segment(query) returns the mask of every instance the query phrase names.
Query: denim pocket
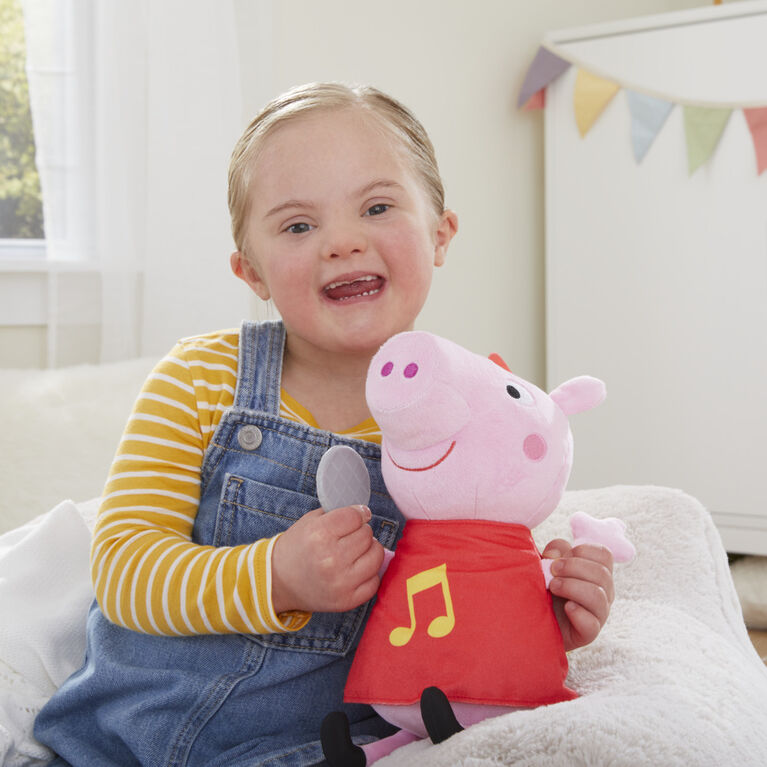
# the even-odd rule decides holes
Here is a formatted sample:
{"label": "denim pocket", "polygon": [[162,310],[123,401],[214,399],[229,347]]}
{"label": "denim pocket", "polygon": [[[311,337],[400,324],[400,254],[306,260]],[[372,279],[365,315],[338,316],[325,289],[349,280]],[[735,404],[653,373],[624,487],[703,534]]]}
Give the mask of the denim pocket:
{"label": "denim pocket", "polygon": [[[215,529],[214,546],[231,546],[245,544],[283,532],[304,514],[320,505],[316,497],[234,475],[227,475],[221,497]],[[367,604],[353,610],[343,613],[314,613],[306,626],[297,632],[254,636],[249,637],[266,646],[308,652],[315,652],[345,656],[353,647],[367,611]],[[397,537],[398,523],[374,513],[370,523],[375,537],[384,547],[391,548]]]}

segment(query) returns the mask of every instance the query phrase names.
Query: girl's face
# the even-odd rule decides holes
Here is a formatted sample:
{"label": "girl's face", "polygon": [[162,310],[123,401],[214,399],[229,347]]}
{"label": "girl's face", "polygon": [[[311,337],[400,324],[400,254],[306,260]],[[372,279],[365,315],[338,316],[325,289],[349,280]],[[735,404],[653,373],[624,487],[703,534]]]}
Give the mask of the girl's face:
{"label": "girl's face", "polygon": [[272,298],[287,328],[289,343],[308,345],[323,352],[372,354],[391,335],[411,328],[429,292],[433,268],[443,263],[447,247],[458,225],[452,211],[436,216],[424,189],[403,153],[371,117],[351,108],[303,116],[276,129],[266,140],[256,160],[250,192],[250,210],[245,241],[247,255],[238,252],[232,255],[232,268],[264,300]]}

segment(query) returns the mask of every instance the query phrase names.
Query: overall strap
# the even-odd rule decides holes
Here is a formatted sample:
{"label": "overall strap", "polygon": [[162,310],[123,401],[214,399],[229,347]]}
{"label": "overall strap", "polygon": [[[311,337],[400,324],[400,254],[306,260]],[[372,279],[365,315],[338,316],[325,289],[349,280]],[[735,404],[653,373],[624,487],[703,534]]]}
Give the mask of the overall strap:
{"label": "overall strap", "polygon": [[235,407],[264,412],[278,416],[280,409],[280,391],[283,353],[285,341],[285,330],[282,320],[259,322],[244,321],[240,331],[238,376],[234,403]]}

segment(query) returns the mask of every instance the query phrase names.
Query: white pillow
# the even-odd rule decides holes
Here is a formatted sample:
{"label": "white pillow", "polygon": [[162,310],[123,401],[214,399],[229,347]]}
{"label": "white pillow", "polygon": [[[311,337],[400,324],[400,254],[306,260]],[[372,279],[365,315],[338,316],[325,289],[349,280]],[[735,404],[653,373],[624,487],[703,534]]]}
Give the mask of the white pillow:
{"label": "white pillow", "polygon": [[[73,501],[64,501],[49,512],[19,528],[0,536],[0,764],[7,766],[43,764],[51,758],[51,752],[33,739],[32,733],[35,717],[47,700],[70,675],[82,665],[85,649],[85,625],[88,608],[93,598],[89,569],[89,552],[91,533],[83,515]],[[91,501],[82,508],[91,517],[99,501]]]}

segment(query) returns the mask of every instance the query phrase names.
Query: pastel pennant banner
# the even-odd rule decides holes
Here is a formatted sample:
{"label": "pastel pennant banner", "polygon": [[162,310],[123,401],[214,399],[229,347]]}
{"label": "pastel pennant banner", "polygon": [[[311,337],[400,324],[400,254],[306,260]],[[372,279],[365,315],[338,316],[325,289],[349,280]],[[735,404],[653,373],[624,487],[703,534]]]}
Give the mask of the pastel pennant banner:
{"label": "pastel pennant banner", "polygon": [[683,105],[685,131],[687,144],[688,166],[690,174],[707,161],[711,156],[720,139],[732,111],[731,109],[723,108],[702,107]]}
{"label": "pastel pennant banner", "polygon": [[641,162],[669,115],[673,107],[673,103],[631,90],[627,90],[626,94],[631,118],[631,135],[633,152],[637,163]]}
{"label": "pastel pennant banner", "polygon": [[619,90],[619,86],[615,83],[597,76],[581,68],[577,73],[574,95],[574,108],[576,123],[582,137],[585,136],[596,120]]}
{"label": "pastel pennant banner", "polygon": [[620,89],[625,90],[631,121],[631,138],[633,154],[637,163],[641,163],[676,105],[682,105],[689,174],[693,173],[710,159],[718,144],[733,111],[742,111],[753,139],[758,175],[767,170],[767,102],[756,104],[704,103],[689,99],[668,97],[660,93],[650,92],[582,66],[567,52],[551,44],[539,48],[525,76],[518,98],[518,106],[527,109],[542,109],[545,105],[545,88],[575,64],[577,70],[573,100],[575,120],[581,137],[586,135]]}
{"label": "pastel pennant banner", "polygon": [[545,99],[546,89],[544,87],[534,93],[527,101],[523,108],[528,111],[539,110],[545,108]]}
{"label": "pastel pennant banner", "polygon": [[520,91],[517,103],[518,107],[525,106],[534,94],[542,90],[562,74],[571,66],[570,62],[560,57],[541,45],[538,50],[528,70]]}
{"label": "pastel pennant banner", "polygon": [[745,108],[743,112],[754,142],[757,164],[757,171],[760,175],[767,167],[767,107],[759,108]]}

